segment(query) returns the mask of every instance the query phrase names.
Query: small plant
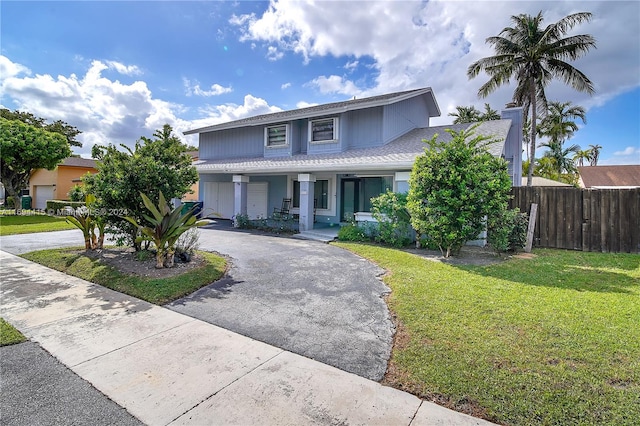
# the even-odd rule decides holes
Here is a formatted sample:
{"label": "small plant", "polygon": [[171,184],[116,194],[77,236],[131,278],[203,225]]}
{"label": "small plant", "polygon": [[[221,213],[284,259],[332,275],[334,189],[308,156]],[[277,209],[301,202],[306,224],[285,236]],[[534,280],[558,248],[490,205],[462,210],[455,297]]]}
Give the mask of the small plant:
{"label": "small plant", "polygon": [[[85,243],[85,249],[88,250],[102,249],[103,247],[105,228],[106,222],[103,216],[91,214],[97,198],[91,194],[88,194],[85,201],[86,205],[81,206],[74,210],[69,208],[72,214],[66,217],[67,222],[72,224],[78,228],[83,232]],[[95,233],[97,228],[98,234]]]}
{"label": "small plant", "polygon": [[249,216],[246,214],[238,214],[234,216],[233,215],[232,221],[233,219],[233,226],[236,228],[244,229],[248,229],[250,224]]}
{"label": "small plant", "polygon": [[199,247],[199,238],[200,234],[196,228],[191,228],[182,234],[178,239],[176,243],[176,256],[184,262],[190,262],[192,257],[195,252]]}
{"label": "small plant", "polygon": [[360,227],[355,223],[353,222],[340,228],[338,232],[338,240],[343,241],[350,241],[361,242],[370,241],[370,239],[367,235],[364,228]]}
{"label": "small plant", "polygon": [[159,194],[159,203],[157,208],[153,203],[145,194],[140,194],[144,204],[151,216],[144,214],[143,217],[151,226],[145,226],[141,225],[133,218],[129,216],[123,218],[136,226],[142,235],[138,242],[145,240],[152,241],[156,247],[156,268],[172,267],[174,263],[175,247],[177,240],[183,233],[196,226],[204,225],[205,221],[198,222],[195,215],[196,205],[182,214],[182,206],[172,208],[167,202],[161,191]]}
{"label": "small plant", "polygon": [[135,252],[134,255],[136,261],[144,262],[149,260],[153,258],[154,255],[155,254],[148,250],[142,250]]}
{"label": "small plant", "polygon": [[489,219],[487,237],[489,244],[498,252],[516,252],[525,246],[528,223],[528,215],[517,209],[505,210],[493,217]]}

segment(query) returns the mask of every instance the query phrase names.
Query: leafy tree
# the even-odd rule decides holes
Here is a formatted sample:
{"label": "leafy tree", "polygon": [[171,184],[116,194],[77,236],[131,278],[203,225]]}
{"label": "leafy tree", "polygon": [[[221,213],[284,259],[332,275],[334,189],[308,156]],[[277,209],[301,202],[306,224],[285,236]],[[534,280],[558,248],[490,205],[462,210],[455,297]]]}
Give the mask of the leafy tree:
{"label": "leafy tree", "polygon": [[10,120],[16,120],[21,121],[32,126],[63,135],[67,140],[70,146],[81,147],[82,143],[75,138],[81,133],[76,127],[72,126],[65,122],[60,120],[47,124],[45,119],[33,115],[32,113],[19,111],[11,111],[5,108],[0,109],[0,116]]}
{"label": "leafy tree", "polygon": [[[596,45],[595,39],[590,35],[575,35],[564,37],[575,25],[592,20],[592,13],[584,12],[571,14],[543,28],[542,11],[535,16],[524,14],[510,17],[514,26],[504,28],[498,36],[486,38],[486,42],[494,47],[496,55],[481,59],[470,65],[467,71],[468,78],[474,78],[484,71],[490,76],[489,80],[479,88],[478,95],[484,98],[501,86],[508,83],[512,77],[518,81],[512,100],[518,105],[522,105],[526,111],[530,111],[531,119],[530,164],[535,163],[537,112],[546,110],[547,105],[545,89],[552,80],[556,78],[577,90],[591,94],[594,92],[593,85],[586,75],[565,61],[578,59]],[[533,168],[529,167],[527,185],[532,185]]]}
{"label": "leafy tree", "polygon": [[570,174],[576,172],[574,158],[577,152],[580,151],[580,147],[576,143],[566,148],[559,142],[555,142],[551,140],[540,144],[541,147],[545,147],[549,149],[543,154],[543,157],[549,157],[553,159],[554,171],[560,174],[566,173]]}
{"label": "leafy tree", "polygon": [[450,116],[456,117],[452,123],[455,124],[477,122],[481,121],[481,112],[476,109],[475,106],[468,106],[470,107],[462,106],[456,106],[456,112],[447,114]]}
{"label": "leafy tree", "polygon": [[160,191],[169,199],[183,197],[198,178],[196,170],[192,163],[192,159],[186,152],[186,146],[176,137],[172,135],[172,128],[168,124],[153,134],[153,139],[142,137],[137,141],[133,150],[125,146],[120,149],[113,145],[92,148],[92,155],[99,160],[97,166],[99,173],[85,176],[86,191],[95,195],[98,199],[99,207],[113,214],[108,217],[109,232],[114,233],[118,242],[122,244],[130,244],[138,250],[142,247],[137,239],[139,229],[119,216],[130,216],[139,224],[145,224],[146,209],[139,193],[150,194],[152,203],[158,204]]}
{"label": "leafy tree", "polygon": [[450,142],[439,141],[436,134],[431,140],[427,141],[428,147],[423,154],[416,159],[409,182],[409,190],[407,207],[411,215],[411,224],[421,237],[425,235],[438,246],[443,254],[448,257],[459,250],[465,242],[476,238],[485,228],[485,218],[492,218],[507,208],[507,203],[511,186],[511,180],[507,171],[507,163],[502,159],[494,157],[487,148],[493,141],[483,136],[475,136],[472,129],[460,131],[446,130],[452,137]]}
{"label": "leafy tree", "polygon": [[30,176],[34,170],[42,168],[52,170],[61,162],[71,154],[69,144],[66,138],[60,134],[48,131],[43,128],[26,123],[20,120],[10,120],[0,116],[0,171],[2,183],[8,194],[16,200],[15,206],[16,212],[21,206],[21,191],[27,187]]}
{"label": "leafy tree", "polygon": [[396,193],[389,190],[377,197],[371,198],[371,213],[378,223],[378,232],[375,239],[383,243],[396,247],[402,247],[410,244],[413,240],[413,231],[411,227],[410,216],[407,207],[407,193]]}

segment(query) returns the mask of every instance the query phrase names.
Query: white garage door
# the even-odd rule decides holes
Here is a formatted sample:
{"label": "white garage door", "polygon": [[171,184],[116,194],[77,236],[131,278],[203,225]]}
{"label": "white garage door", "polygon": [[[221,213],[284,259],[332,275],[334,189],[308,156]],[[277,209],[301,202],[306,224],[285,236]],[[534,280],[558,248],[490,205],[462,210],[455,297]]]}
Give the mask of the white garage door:
{"label": "white garage door", "polygon": [[249,183],[247,189],[247,213],[250,219],[256,219],[260,217],[264,218],[268,217],[268,183],[264,182],[259,183]]}
{"label": "white garage door", "polygon": [[50,185],[34,185],[34,191],[32,203],[32,207],[36,209],[46,209],[46,200],[54,200],[54,186]]}
{"label": "white garage door", "polygon": [[204,216],[210,216],[213,218],[217,217],[227,219],[231,219],[234,212],[234,187],[232,182],[203,182],[203,187],[204,191],[203,198],[203,202]]}

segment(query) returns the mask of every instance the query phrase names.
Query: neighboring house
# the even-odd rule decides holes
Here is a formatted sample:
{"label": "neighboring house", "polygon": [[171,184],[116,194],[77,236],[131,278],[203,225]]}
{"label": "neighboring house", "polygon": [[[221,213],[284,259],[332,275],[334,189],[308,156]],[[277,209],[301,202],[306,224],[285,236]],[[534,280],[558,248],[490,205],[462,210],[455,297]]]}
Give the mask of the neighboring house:
{"label": "neighboring house", "polygon": [[72,157],[67,158],[53,170],[38,169],[32,173],[29,182],[29,193],[32,198],[32,207],[35,209],[46,209],[46,201],[55,199],[60,200],[69,200],[68,194],[72,187],[77,184],[81,184],[81,177],[87,173],[97,173],[96,164],[96,160]]}
{"label": "neighboring house", "polygon": [[[535,187],[572,187],[572,185],[562,182],[557,181],[550,179],[537,176],[533,176],[532,181],[532,186]],[[522,177],[522,182],[521,186],[527,186],[527,176]]]}
{"label": "neighboring house", "polygon": [[613,165],[611,166],[590,166],[578,167],[578,171],[580,175],[579,184],[581,188],[602,189],[617,189],[640,188],[640,165]]}
{"label": "neighboring house", "polygon": [[[184,195],[182,201],[199,201],[199,182],[197,182],[192,185],[190,189],[191,189],[192,193],[188,193]],[[189,151],[186,153],[191,156],[194,163],[199,160],[199,151]]]}
{"label": "neighboring house", "polygon": [[419,89],[262,115],[188,131],[184,134],[199,134],[199,161],[195,163],[200,177],[200,195],[203,202],[205,215],[216,213],[225,218],[246,213],[250,218],[267,217],[282,206],[283,199],[291,199],[291,213],[298,216],[301,231],[312,229],[315,223],[338,223],[351,220],[357,214],[370,212],[370,199],[388,190],[407,192],[409,175],[416,157],[422,154],[426,145],[422,142],[437,133],[442,140],[451,139],[445,129],[463,130],[477,124],[476,133],[493,137],[499,141],[491,145],[491,152],[508,160],[514,186],[521,186],[522,108],[510,108],[502,112],[503,119],[489,122],[430,127],[430,118],[440,116],[440,111],[431,88]]}

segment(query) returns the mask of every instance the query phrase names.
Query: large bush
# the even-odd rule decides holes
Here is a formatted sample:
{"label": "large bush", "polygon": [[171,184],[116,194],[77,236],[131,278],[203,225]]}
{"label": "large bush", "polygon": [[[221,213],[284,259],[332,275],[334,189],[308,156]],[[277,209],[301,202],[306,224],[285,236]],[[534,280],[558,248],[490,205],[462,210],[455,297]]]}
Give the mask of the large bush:
{"label": "large bush", "polygon": [[472,129],[459,131],[447,130],[451,137],[450,142],[438,140],[438,135],[427,141],[427,147],[424,153],[416,159],[409,182],[408,209],[411,215],[411,223],[420,236],[425,235],[438,246],[446,258],[457,252],[465,242],[475,239],[486,227],[486,218],[493,217],[506,209],[511,183],[507,170],[507,164],[503,159],[497,158],[488,151],[488,146],[495,141],[483,136],[475,135]]}
{"label": "large bush", "polygon": [[196,170],[192,163],[192,157],[186,153],[186,148],[177,137],[173,136],[171,126],[165,125],[162,129],[153,133],[154,139],[143,137],[137,141],[133,150],[123,146],[119,148],[113,145],[96,148],[91,152],[98,161],[97,166],[99,173],[83,177],[87,192],[94,194],[98,199],[98,208],[103,208],[108,214],[108,232],[114,235],[117,243],[131,245],[139,250],[141,246],[138,240],[139,229],[131,223],[123,220],[121,216],[129,216],[140,224],[145,224],[146,209],[139,193],[148,194],[153,204],[158,205],[160,192],[169,199],[182,198],[198,178]]}
{"label": "large bush", "polygon": [[375,239],[378,241],[396,247],[402,247],[411,243],[414,237],[411,225],[409,212],[407,209],[407,194],[388,191],[380,196],[371,199],[371,212],[373,217],[377,220],[379,229]]}
{"label": "large bush", "polygon": [[498,252],[515,252],[525,246],[528,227],[528,215],[517,208],[515,209],[505,210],[494,216],[488,220],[488,228],[487,239],[489,244]]}

